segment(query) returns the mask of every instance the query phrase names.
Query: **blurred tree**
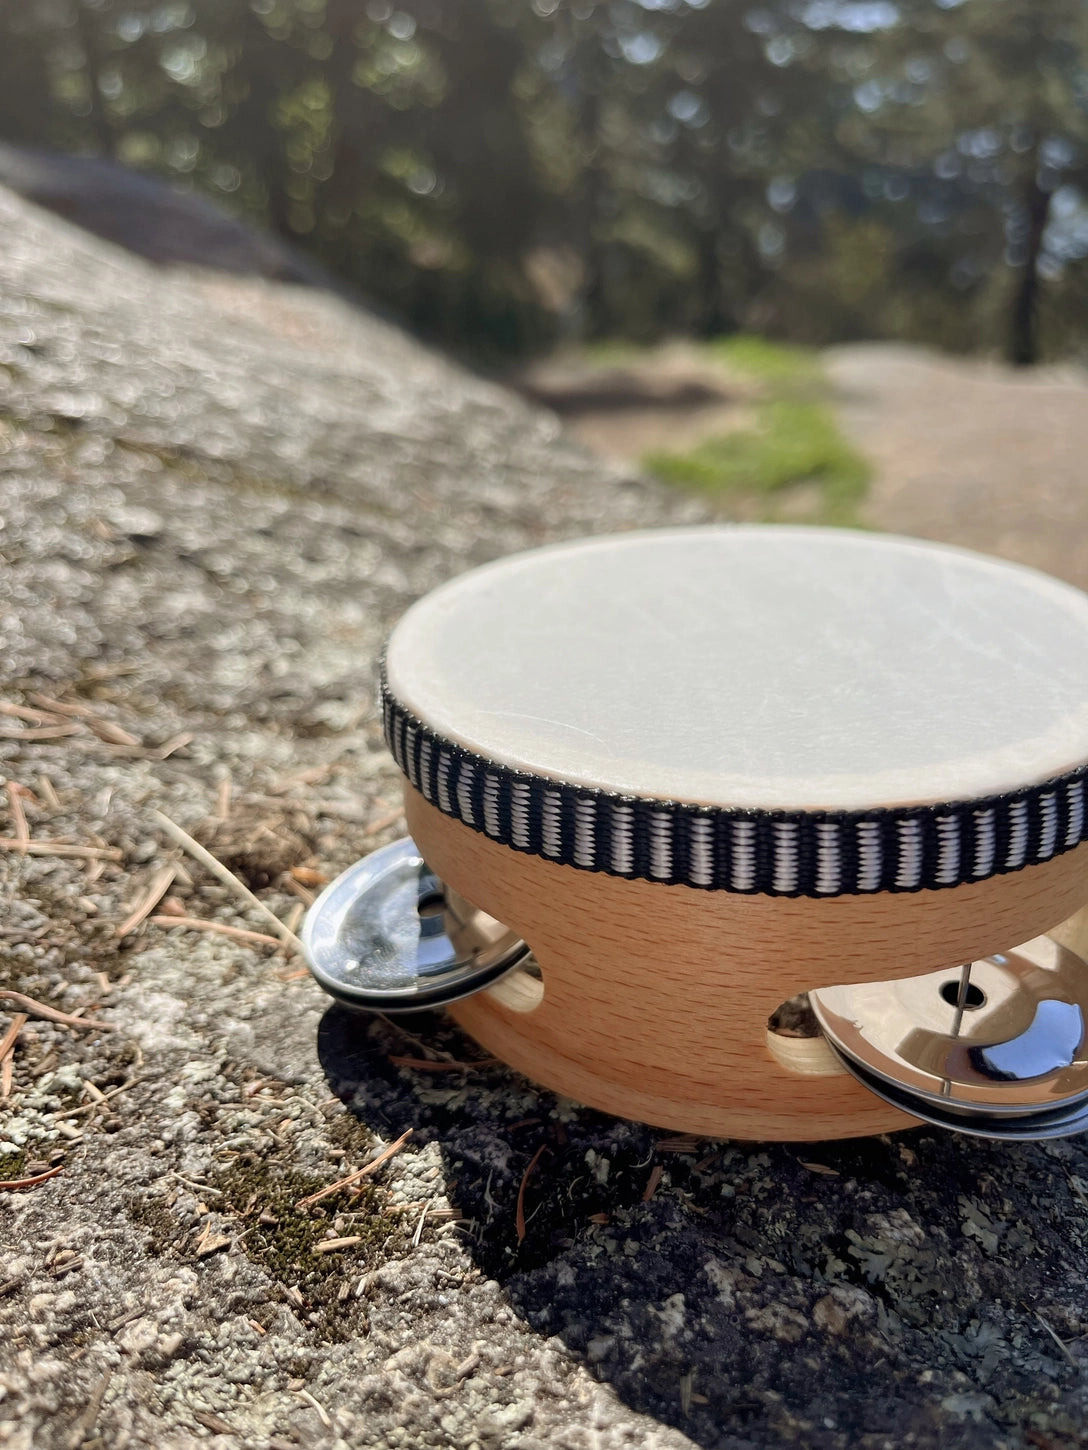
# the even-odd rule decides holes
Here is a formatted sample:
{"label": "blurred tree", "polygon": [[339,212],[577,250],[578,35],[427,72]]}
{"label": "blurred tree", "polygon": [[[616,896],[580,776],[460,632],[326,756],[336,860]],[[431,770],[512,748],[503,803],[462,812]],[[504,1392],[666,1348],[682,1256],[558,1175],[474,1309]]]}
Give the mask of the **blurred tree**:
{"label": "blurred tree", "polygon": [[1004,292],[1005,350],[1012,363],[1029,364],[1038,358],[1040,287],[1081,258],[1057,237],[1048,237],[1054,198],[1063,191],[1071,203],[1088,188],[1088,6],[1076,0],[897,0],[898,18],[874,46],[870,38],[854,46],[846,65],[854,75],[853,106],[841,119],[836,138],[861,167],[870,171],[882,201],[892,201],[894,231],[899,249],[917,248],[924,235],[944,237],[950,292],[985,294],[996,286]]}
{"label": "blurred tree", "polygon": [[854,336],[902,336],[967,349],[1002,341],[1016,362],[1080,344],[1088,308],[1088,5],[1080,0],[581,0],[0,0],[0,137],[107,156],[200,189],[294,242],[420,329],[479,358],[521,352],[563,336],[652,338],[669,331],[708,334],[753,326],[814,342]]}

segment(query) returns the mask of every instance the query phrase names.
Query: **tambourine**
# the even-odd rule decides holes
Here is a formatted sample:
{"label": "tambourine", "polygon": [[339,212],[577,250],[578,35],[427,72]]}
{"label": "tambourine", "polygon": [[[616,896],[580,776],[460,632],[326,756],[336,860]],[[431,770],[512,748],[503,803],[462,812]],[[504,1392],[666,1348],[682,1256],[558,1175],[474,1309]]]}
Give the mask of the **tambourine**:
{"label": "tambourine", "polygon": [[928,1122],[994,1138],[1061,1136],[1088,1128],[1088,933],[1077,914],[1088,904],[1088,595],[1027,568],[927,542],[830,529],[730,526],[622,534],[534,550],[464,573],[415,603],[391,633],[381,681],[386,742],[404,775],[409,838],[371,854],[332,884],[309,911],[303,937],[316,980],[348,1006],[391,1012],[443,1005],[484,1048],[544,1086],[604,1111],[703,1136],[798,1140],[865,1135]]}

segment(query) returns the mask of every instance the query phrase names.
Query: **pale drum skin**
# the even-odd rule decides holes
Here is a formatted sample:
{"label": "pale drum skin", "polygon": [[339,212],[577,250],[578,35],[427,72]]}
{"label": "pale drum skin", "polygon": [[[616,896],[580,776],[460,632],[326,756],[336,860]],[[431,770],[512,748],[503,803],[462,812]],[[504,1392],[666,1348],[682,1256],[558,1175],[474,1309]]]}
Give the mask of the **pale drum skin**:
{"label": "pale drum skin", "polygon": [[[697,1135],[809,1141],[880,1133],[915,1122],[843,1072],[826,1041],[769,1035],[768,1016],[802,990],[944,972],[1050,932],[1088,904],[1088,841],[1066,850],[1083,832],[1084,797],[1077,773],[1088,761],[1088,597],[1064,584],[1011,564],[916,540],[779,526],[722,526],[595,538],[499,560],[451,580],[412,606],[394,630],[385,659],[390,709],[404,711],[399,760],[410,781],[429,780],[408,743],[410,718],[435,737],[427,748],[519,772],[526,793],[541,781],[639,802],[734,813],[860,813],[989,809],[1051,781],[1049,825],[1040,810],[1032,850],[1049,859],[999,875],[981,826],[967,862],[956,827],[942,875],[901,845],[895,881],[945,883],[922,890],[852,890],[832,849],[829,885],[810,882],[793,894],[798,858],[775,856],[776,876],[749,894],[718,878],[714,890],[644,878],[620,857],[598,872],[592,848],[569,864],[514,848],[514,824],[480,833],[460,820],[460,798],[441,812],[408,784],[405,811],[414,841],[439,878],[529,942],[543,970],[543,999],[519,1005],[506,982],[453,1006],[453,1015],[482,1045],[536,1081],[599,1109]],[[1026,808],[1005,822],[1007,861],[1027,859]],[[647,873],[671,880],[673,855]]]}
{"label": "pale drum skin", "polygon": [[457,1002],[448,1010],[479,1044],[536,1082],[600,1110],[698,1136],[761,1140],[809,1141],[871,1135],[916,1126],[916,1120],[877,1098],[836,1064],[823,1042],[771,1052],[766,1020],[779,1004],[801,991],[849,982],[885,981],[954,967],[1051,931],[1074,950],[1088,949],[1088,912],[1069,922],[1088,905],[1088,842],[1041,864],[948,890],[789,899],[697,889],[583,871],[513,850],[442,814],[406,783],[405,808],[409,832],[439,878],[527,940],[541,965],[545,995],[532,1012],[513,1011],[494,990]]}

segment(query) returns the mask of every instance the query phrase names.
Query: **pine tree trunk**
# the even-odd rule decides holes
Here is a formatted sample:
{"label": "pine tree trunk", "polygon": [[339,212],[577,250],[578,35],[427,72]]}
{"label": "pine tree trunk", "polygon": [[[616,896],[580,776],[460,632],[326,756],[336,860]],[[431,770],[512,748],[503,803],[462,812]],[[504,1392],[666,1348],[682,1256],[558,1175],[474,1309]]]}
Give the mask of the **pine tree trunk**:
{"label": "pine tree trunk", "polygon": [[1038,301],[1040,286],[1038,266],[1052,196],[1039,186],[1037,176],[1034,172],[1029,183],[1025,202],[1028,218],[1027,251],[1014,296],[1010,320],[1009,361],[1016,366],[1030,366],[1037,362],[1039,351],[1038,328]]}
{"label": "pine tree trunk", "polygon": [[695,320],[695,331],[700,337],[711,338],[736,330],[736,322],[725,300],[722,272],[723,268],[718,246],[719,234],[716,226],[701,231],[697,241],[699,290],[698,310]]}
{"label": "pine tree trunk", "polygon": [[99,82],[103,66],[101,39],[98,30],[98,20],[88,12],[81,0],[75,0],[74,8],[77,34],[83,54],[89,109],[88,121],[102,155],[112,158],[116,155],[116,133],[104,106]]}

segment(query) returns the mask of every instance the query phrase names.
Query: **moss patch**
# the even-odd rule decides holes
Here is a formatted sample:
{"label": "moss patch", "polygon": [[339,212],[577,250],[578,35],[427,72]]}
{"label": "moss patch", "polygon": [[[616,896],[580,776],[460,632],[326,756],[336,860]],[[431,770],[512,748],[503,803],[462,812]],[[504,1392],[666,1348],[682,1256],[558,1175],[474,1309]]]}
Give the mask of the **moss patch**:
{"label": "moss patch", "polygon": [[[245,1232],[239,1242],[245,1254],[287,1290],[297,1305],[299,1295],[311,1318],[328,1338],[344,1338],[366,1330],[365,1306],[354,1294],[362,1271],[385,1260],[403,1242],[404,1232],[400,1219],[382,1214],[383,1194],[368,1181],[358,1190],[341,1191],[308,1209],[298,1209],[297,1202],[324,1187],[324,1183],[296,1171],[273,1167],[263,1162],[239,1162],[213,1176],[211,1182],[223,1196],[215,1207],[238,1217]],[[317,1244],[331,1236],[360,1239],[358,1243],[330,1253],[317,1252]]]}
{"label": "moss patch", "polygon": [[322,1189],[325,1183],[296,1171],[276,1168],[261,1162],[246,1164],[238,1163],[212,1177],[212,1183],[223,1195],[222,1209],[241,1216],[248,1231],[242,1245],[247,1253],[284,1284],[309,1285],[315,1273],[324,1278],[333,1260],[327,1255],[314,1253],[314,1246],[329,1235],[331,1225],[342,1219],[343,1236],[358,1236],[362,1241],[349,1252],[353,1270],[384,1257],[382,1251],[400,1233],[395,1219],[382,1215],[383,1194],[366,1180],[358,1190],[341,1190],[308,1210],[295,1207],[298,1201]]}
{"label": "moss patch", "polygon": [[819,518],[821,522],[849,522],[864,495],[869,476],[868,465],[843,438],[830,411],[823,404],[780,399],[761,406],[758,426],[707,439],[686,453],[655,452],[644,460],[653,473],[673,484],[713,493],[778,495],[795,485],[810,483],[820,485]]}
{"label": "moss patch", "polygon": [[59,883],[40,876],[19,889],[21,899],[48,919],[48,945],[42,944],[31,958],[13,954],[9,948],[0,948],[0,985],[34,995],[40,992],[48,993],[55,985],[58,965],[54,959],[42,965],[47,952],[61,953],[60,972],[74,964],[117,977],[129,967],[128,956],[137,946],[137,938],[118,939],[114,922],[103,917],[88,916],[78,904],[76,891],[71,876]]}
{"label": "moss patch", "polygon": [[810,349],[795,345],[779,343],[754,334],[736,333],[705,344],[705,355],[712,361],[745,378],[758,379],[781,386],[786,383],[791,386],[820,384],[822,377],[818,355]]}
{"label": "moss patch", "polygon": [[[383,1214],[384,1193],[368,1181],[357,1190],[342,1191],[309,1208],[298,1209],[298,1201],[322,1189],[327,1181],[261,1160],[251,1161],[247,1156],[208,1176],[208,1184],[218,1195],[207,1200],[217,1214],[234,1222],[211,1228],[211,1236],[226,1236],[276,1282],[282,1292],[275,1296],[292,1304],[325,1339],[342,1340],[367,1331],[365,1301],[355,1297],[361,1273],[397,1254],[404,1247],[405,1231],[401,1216]],[[157,1253],[199,1260],[205,1224],[186,1232],[166,1206],[157,1200],[133,1199],[127,1206],[132,1219],[150,1233],[150,1247]],[[358,1243],[327,1253],[318,1252],[317,1244],[330,1237],[359,1239]]]}
{"label": "moss patch", "polygon": [[128,1213],[133,1222],[148,1234],[148,1250],[157,1255],[167,1255],[178,1250],[183,1234],[176,1219],[158,1199],[134,1196],[125,1203]]}
{"label": "moss patch", "polygon": [[0,1153],[0,1182],[12,1181],[24,1177],[27,1159],[26,1154],[20,1150],[15,1152]]}
{"label": "moss patch", "polygon": [[[805,522],[844,524],[856,523],[856,510],[865,493],[870,475],[869,464],[842,435],[826,397],[826,389],[817,356],[806,349],[772,343],[757,337],[740,335],[707,344],[706,356],[755,389],[755,425],[708,437],[685,452],[654,451],[643,460],[648,470],[671,484],[735,500],[752,499],[760,516],[770,520],[791,516]],[[815,488],[817,498],[801,512],[789,508],[791,494],[805,485]]]}

